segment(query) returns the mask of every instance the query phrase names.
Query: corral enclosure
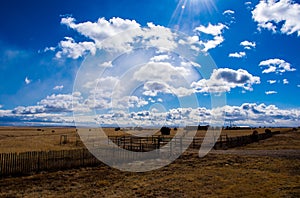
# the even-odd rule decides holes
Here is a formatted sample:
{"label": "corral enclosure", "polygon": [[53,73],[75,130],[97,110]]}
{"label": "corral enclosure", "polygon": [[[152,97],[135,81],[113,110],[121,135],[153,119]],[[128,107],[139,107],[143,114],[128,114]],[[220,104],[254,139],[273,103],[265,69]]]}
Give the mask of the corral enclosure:
{"label": "corral enclosure", "polygon": [[[75,128],[52,128],[44,127],[40,128],[32,127],[0,127],[0,153],[22,152],[33,151],[50,151],[65,150],[83,148],[84,146],[81,142]],[[102,128],[106,135],[111,137],[120,136],[141,136],[145,137],[160,134],[159,129],[143,129],[135,130],[131,128],[121,128],[121,130],[115,131],[115,128]],[[224,130],[223,128],[221,135],[232,137],[248,135],[252,134],[254,130],[258,130],[258,133],[264,133],[266,128],[255,128],[257,129],[234,130]],[[99,130],[94,128],[81,128],[87,133],[92,133]],[[176,133],[180,133],[184,130],[180,128],[177,130],[172,129],[170,137],[174,136]],[[280,131],[282,132],[290,130],[290,128],[271,128],[272,131]],[[197,131],[196,137],[203,138],[207,131]],[[65,136],[67,141],[63,145],[62,143],[64,136]]]}

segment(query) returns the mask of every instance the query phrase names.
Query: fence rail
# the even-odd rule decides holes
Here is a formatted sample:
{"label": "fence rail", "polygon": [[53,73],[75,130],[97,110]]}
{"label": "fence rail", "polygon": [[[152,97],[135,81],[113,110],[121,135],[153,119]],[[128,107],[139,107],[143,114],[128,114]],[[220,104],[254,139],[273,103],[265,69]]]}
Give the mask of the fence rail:
{"label": "fence rail", "polygon": [[[36,173],[42,171],[52,171],[80,167],[93,166],[103,164],[99,160],[90,153],[88,149],[82,148],[83,149],[52,151],[45,151],[17,153],[0,153],[0,177],[9,176],[23,175]],[[141,156],[143,152],[147,152],[161,147],[167,144],[173,138],[166,136],[155,136],[146,138],[126,137],[109,137],[112,141],[121,148],[129,150],[135,151],[135,154],[129,157],[133,161]],[[279,130],[275,132],[235,137],[229,137],[223,135],[219,137],[214,146],[215,149],[222,149],[240,146],[271,137],[272,135],[279,134]],[[173,139],[173,144],[169,144],[171,155],[175,148],[178,147],[182,150],[182,145],[188,145],[180,138]],[[202,143],[203,138],[194,137],[192,141],[190,141],[189,148],[199,149]],[[128,153],[120,151],[113,153],[115,159],[122,159],[118,161],[128,161]]]}

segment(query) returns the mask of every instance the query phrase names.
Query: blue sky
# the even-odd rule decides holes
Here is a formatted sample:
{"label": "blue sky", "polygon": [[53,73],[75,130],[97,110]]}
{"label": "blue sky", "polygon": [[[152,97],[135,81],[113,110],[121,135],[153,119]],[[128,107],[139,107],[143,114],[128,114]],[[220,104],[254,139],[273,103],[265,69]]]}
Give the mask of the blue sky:
{"label": "blue sky", "polygon": [[225,124],[231,121],[237,125],[266,126],[299,126],[300,104],[298,97],[300,92],[299,54],[300,47],[300,5],[299,1],[282,0],[276,1],[166,0],[138,1],[132,0],[88,1],[40,1],[36,0],[22,1],[11,0],[1,2],[0,11],[1,18],[0,43],[0,125],[74,125],[74,119],[77,123],[111,125],[150,125]]}

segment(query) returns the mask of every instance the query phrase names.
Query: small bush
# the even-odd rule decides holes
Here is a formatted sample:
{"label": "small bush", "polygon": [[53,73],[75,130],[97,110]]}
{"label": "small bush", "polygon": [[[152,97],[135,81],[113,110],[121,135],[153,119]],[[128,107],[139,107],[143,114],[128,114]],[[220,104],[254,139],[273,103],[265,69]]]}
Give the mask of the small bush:
{"label": "small bush", "polygon": [[116,131],[120,131],[121,130],[120,127],[116,127],[115,130]]}
{"label": "small bush", "polygon": [[265,129],[265,133],[269,135],[273,134],[272,133],[270,129]]}
{"label": "small bush", "polygon": [[177,131],[178,130],[176,126],[174,129],[174,131]]}
{"label": "small bush", "polygon": [[169,127],[165,127],[165,126],[161,128],[160,131],[162,135],[170,135],[170,133],[171,129]]}

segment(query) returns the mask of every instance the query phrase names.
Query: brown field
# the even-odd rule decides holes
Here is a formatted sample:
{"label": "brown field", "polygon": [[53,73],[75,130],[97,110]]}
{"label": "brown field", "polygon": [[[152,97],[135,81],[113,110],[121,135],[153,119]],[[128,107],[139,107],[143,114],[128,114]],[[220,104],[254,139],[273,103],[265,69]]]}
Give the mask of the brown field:
{"label": "brown field", "polygon": [[[34,128],[26,127],[28,128],[20,127],[0,127],[0,153],[18,152],[35,151],[40,151],[69,149],[73,149],[77,146],[75,145],[77,136],[76,133],[76,129],[72,128]],[[64,145],[60,145],[60,139],[61,135],[67,135],[69,143]]]}
{"label": "brown field", "polygon": [[[154,171],[143,173],[120,172],[105,165],[98,167],[85,168],[54,172],[45,172],[33,175],[13,178],[0,178],[0,197],[300,197],[300,132],[286,132],[290,129],[272,129],[273,132],[279,130],[283,133],[264,140],[241,147],[224,151],[213,151],[204,158],[199,158],[196,150],[189,150],[181,157],[169,165]],[[76,146],[77,135],[75,129],[57,128],[44,128],[40,131],[35,128],[13,128],[1,127],[0,132],[0,152],[18,152],[44,150],[74,149],[83,145]],[[251,134],[253,130],[229,131],[223,130],[221,135],[238,136]],[[123,135],[129,131],[120,131],[116,132],[112,129],[104,129],[108,135]],[[69,142],[64,145],[60,145],[60,135],[67,135]],[[270,150],[277,151],[270,156]],[[255,153],[247,154],[250,149]],[[265,129],[259,129],[260,134]],[[201,136],[202,132],[196,135]]]}
{"label": "brown field", "polygon": [[[197,154],[198,150],[189,150],[183,156],[167,166],[154,171],[143,173],[139,173],[123,172],[104,165],[97,167],[85,168],[54,172],[49,173],[45,172],[33,175],[13,178],[4,178],[0,179],[0,197],[300,197],[300,131],[296,132],[286,132],[265,140],[242,147],[218,152],[213,151],[208,155],[203,158],[199,158]],[[0,130],[0,141],[1,149],[5,150],[5,146],[12,146],[11,150],[15,149],[19,146],[23,149],[29,148],[32,149],[38,148],[44,150],[43,143],[47,149],[74,148],[75,144],[72,143],[62,146],[59,143],[60,134],[67,134],[76,137],[75,131],[65,131],[62,129],[55,129],[54,135],[51,130],[37,133],[34,129],[28,129],[27,133],[19,131],[13,133],[14,137],[6,137],[8,131]],[[251,131],[226,131],[228,135],[237,134],[252,133]],[[17,139],[18,144],[8,141],[7,138],[11,140]],[[277,151],[270,155],[270,150]],[[111,128],[108,132],[114,133]],[[33,135],[27,138],[27,134]],[[254,152],[247,154],[249,150]],[[29,145],[33,143],[35,146]]]}
{"label": "brown field", "polygon": [[[20,152],[35,151],[63,150],[73,149],[77,149],[83,147],[83,145],[80,141],[80,138],[77,134],[75,128],[53,128],[15,127],[0,127],[0,153]],[[145,129],[141,131],[127,130],[123,129],[120,131],[115,131],[114,128],[103,128],[105,133],[109,136],[117,136],[128,135],[132,134],[135,135],[142,134],[145,136],[150,136],[154,134],[158,135],[160,133],[158,129]],[[230,137],[240,136],[252,134],[253,131],[256,130],[260,133],[263,133],[265,129],[261,128],[262,129],[244,130],[223,130],[221,134],[223,135],[227,135]],[[60,144],[61,135],[67,135],[68,140],[66,144]],[[204,137],[206,131],[198,131],[195,137]],[[272,128],[272,131],[285,131],[290,130],[289,128]],[[178,131],[174,131],[172,128],[171,135],[182,132],[183,129],[178,129]],[[96,131],[99,129],[90,129],[81,129],[89,133],[89,131]]]}

